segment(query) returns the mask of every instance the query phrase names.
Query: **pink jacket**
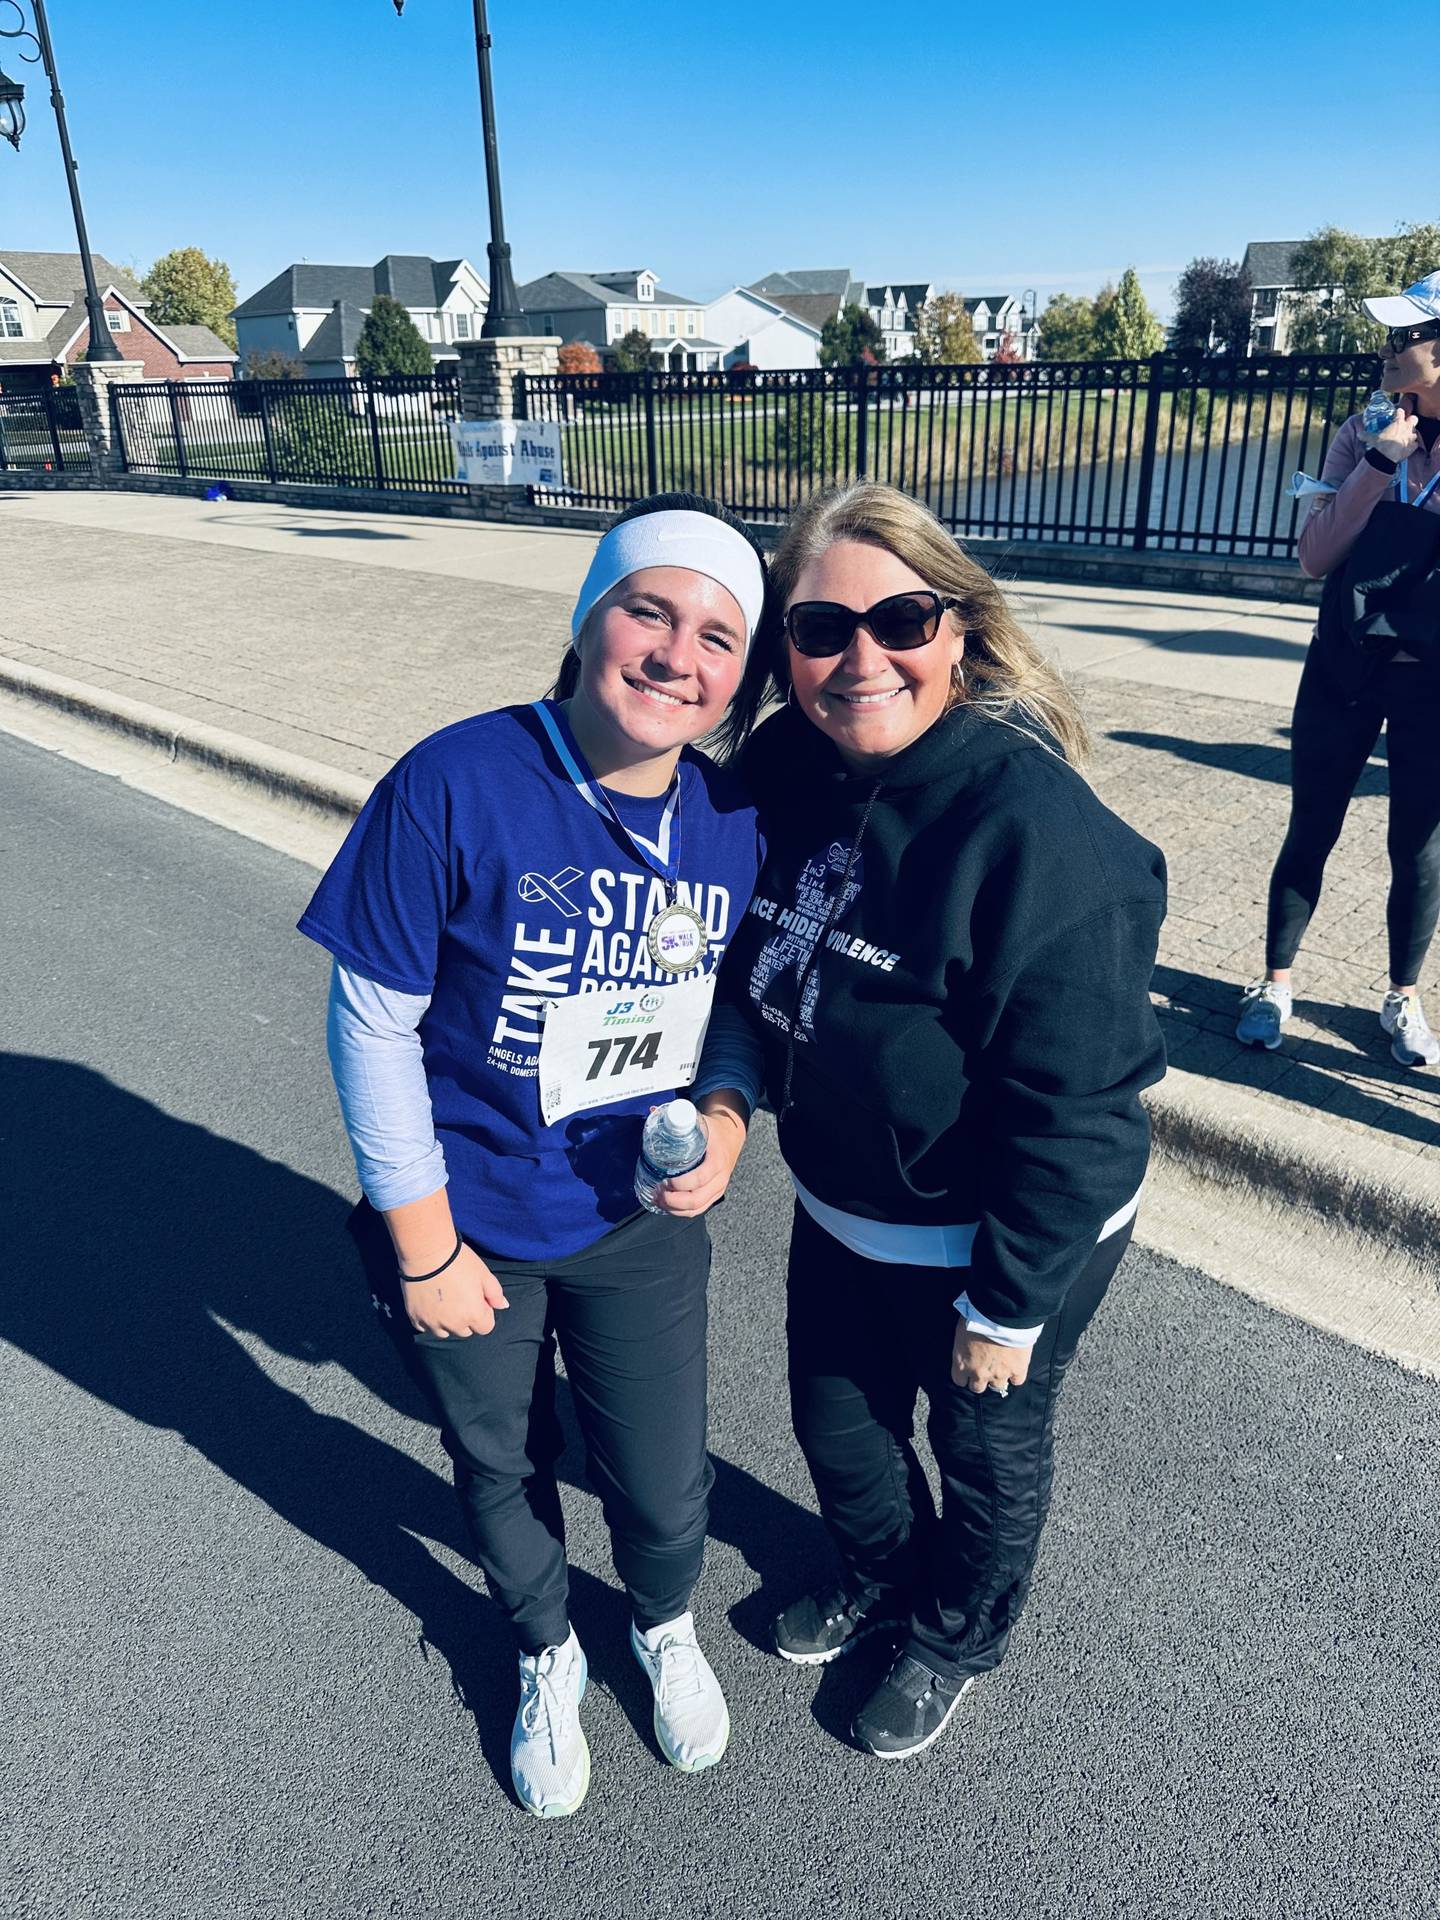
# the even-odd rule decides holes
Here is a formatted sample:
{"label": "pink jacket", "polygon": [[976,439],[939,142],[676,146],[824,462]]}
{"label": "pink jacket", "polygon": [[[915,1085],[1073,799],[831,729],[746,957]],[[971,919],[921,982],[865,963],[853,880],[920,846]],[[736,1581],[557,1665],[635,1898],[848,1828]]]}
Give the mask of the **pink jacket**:
{"label": "pink jacket", "polygon": [[[1301,570],[1310,578],[1320,579],[1344,561],[1375,506],[1393,492],[1395,481],[1366,462],[1365,435],[1358,414],[1345,421],[1328,449],[1321,477],[1339,488],[1335,494],[1316,498],[1298,539],[1298,557]],[[1440,435],[1427,457],[1421,442],[1409,458],[1407,471],[1409,498],[1414,499],[1440,467]],[[1435,488],[1421,510],[1440,512],[1440,487]]]}

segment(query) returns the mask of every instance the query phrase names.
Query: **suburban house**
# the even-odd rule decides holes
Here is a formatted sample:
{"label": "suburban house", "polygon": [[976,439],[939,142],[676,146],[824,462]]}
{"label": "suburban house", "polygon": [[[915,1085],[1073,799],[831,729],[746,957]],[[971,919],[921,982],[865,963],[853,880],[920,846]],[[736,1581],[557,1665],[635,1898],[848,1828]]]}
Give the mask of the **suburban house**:
{"label": "suburban house", "polygon": [[389,295],[406,308],[437,362],[457,362],[455,344],[478,336],[488,302],[488,285],[466,259],[437,262],[428,256],[391,255],[368,267],[293,263],[234,309],[243,372],[251,357],[278,354],[301,362],[311,377],[350,377],[355,373],[355,352],[361,329],[377,295]]}
{"label": "suburban house", "polygon": [[[63,377],[67,368],[85,357],[90,337],[80,254],[0,251],[0,390],[16,393],[49,387]],[[130,274],[97,254],[91,255],[107,323],[125,360],[141,362],[149,379],[230,379],[237,356],[209,327],[156,322],[148,316],[149,303]]]}
{"label": "suburban house", "polygon": [[743,363],[767,370],[809,370],[819,366],[820,327],[795,315],[777,300],[737,285],[710,302],[704,309],[704,330],[707,336],[723,344],[723,365],[730,366]]}
{"label": "suburban house", "polygon": [[706,334],[704,304],[661,288],[655,273],[648,269],[600,271],[555,270],[517,288],[520,305],[538,335],[552,335],[562,342],[586,342],[606,360],[612,359],[615,346],[626,335],[637,331],[648,335],[653,364],[666,371],[709,371],[721,365],[724,345]]}
{"label": "suburban house", "polygon": [[1296,287],[1293,261],[1302,241],[1249,242],[1241,266],[1251,285],[1251,354],[1285,353],[1291,351],[1291,333],[1296,316],[1314,292]]}
{"label": "suburban house", "polygon": [[891,362],[914,357],[916,316],[936,291],[932,283],[886,283],[866,286],[864,301],[881,332],[885,361]]}
{"label": "suburban house", "polygon": [[988,362],[994,359],[1008,335],[1021,361],[1033,360],[1038,344],[1038,329],[1035,316],[1026,310],[1022,300],[1013,295],[994,294],[965,299],[965,305],[969,313],[982,359]]}
{"label": "suburban house", "polygon": [[772,273],[749,285],[748,290],[773,300],[787,312],[818,330],[846,304],[865,304],[865,287],[846,269],[794,270]]}

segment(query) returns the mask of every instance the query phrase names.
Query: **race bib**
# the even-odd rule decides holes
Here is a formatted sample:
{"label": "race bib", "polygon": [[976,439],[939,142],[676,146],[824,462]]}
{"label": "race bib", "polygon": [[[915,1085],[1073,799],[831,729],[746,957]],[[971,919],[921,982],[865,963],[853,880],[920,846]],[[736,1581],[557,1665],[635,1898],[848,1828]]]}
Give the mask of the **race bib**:
{"label": "race bib", "polygon": [[712,974],[673,986],[643,982],[619,991],[575,994],[549,1003],[541,1034],[538,1081],[542,1117],[547,1126],[576,1113],[686,1086],[694,1079],[713,1001],[716,977]]}

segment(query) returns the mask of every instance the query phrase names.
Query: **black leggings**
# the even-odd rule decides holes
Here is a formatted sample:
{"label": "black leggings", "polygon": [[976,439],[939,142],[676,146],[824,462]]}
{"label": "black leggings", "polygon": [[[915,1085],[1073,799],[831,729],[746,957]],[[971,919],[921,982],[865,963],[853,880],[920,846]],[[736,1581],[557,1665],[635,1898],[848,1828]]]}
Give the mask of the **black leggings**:
{"label": "black leggings", "polygon": [[1385,725],[1390,795],[1387,844],[1392,876],[1387,908],[1391,983],[1416,984],[1440,915],[1440,679],[1418,664],[1388,664],[1358,697],[1350,699],[1336,688],[1312,650],[1303,671],[1292,726],[1292,808],[1288,830],[1270,881],[1266,967],[1289,969],[1319,900],[1326,859],[1338,839],[1352,794]]}
{"label": "black leggings", "polygon": [[640,1213],[577,1254],[547,1262],[522,1262],[486,1257],[510,1300],[490,1335],[448,1339],[410,1329],[391,1243],[382,1218],[363,1201],[350,1220],[375,1305],[407,1365],[435,1405],[461,1505],[491,1594],[510,1620],[522,1653],[564,1642],[569,1630],[567,1560],[556,1467],[564,1441],[555,1406],[554,1359],[557,1339],[588,1458],[589,1475],[609,1525],[616,1569],[627,1588],[636,1624],[644,1631],[685,1613],[701,1569],[713,1472],[705,1446],[707,1286],[711,1252],[705,1223]]}
{"label": "black leggings", "polygon": [[[793,1422],[849,1587],[867,1600],[889,1592],[912,1613],[906,1649],[930,1668],[958,1676],[979,1674],[999,1665],[1026,1597],[1051,1492],[1054,1413],[1066,1370],[1130,1240],[1131,1223],[1100,1243],[1033,1347],[1027,1380],[1004,1397],[955,1386],[949,1371],[964,1271],[878,1265],[840,1245],[797,1204],[791,1242],[788,1281],[789,1372]],[[928,1430],[943,1489],[938,1516],[913,1440],[916,1401],[922,1390],[929,1403]]]}

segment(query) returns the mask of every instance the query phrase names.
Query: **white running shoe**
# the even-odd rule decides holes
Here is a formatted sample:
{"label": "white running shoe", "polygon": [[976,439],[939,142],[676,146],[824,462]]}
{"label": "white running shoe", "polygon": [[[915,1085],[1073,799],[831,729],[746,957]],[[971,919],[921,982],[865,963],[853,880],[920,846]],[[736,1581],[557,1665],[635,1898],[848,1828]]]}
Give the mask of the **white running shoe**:
{"label": "white running shoe", "polygon": [[1245,1044],[1262,1046],[1268,1050],[1275,1050],[1281,1044],[1281,1028],[1290,1017],[1294,1007],[1291,987],[1264,978],[1251,983],[1242,991],[1240,1016],[1236,1029],[1236,1038]]}
{"label": "white running shoe", "polygon": [[578,1715],[588,1679],[587,1661],[573,1628],[563,1645],[545,1648],[540,1654],[520,1656],[520,1703],[512,1732],[511,1749],[512,1781],[523,1808],[542,1819],[560,1818],[573,1814],[584,1800],[590,1780],[590,1753]]}
{"label": "white running shoe", "polygon": [[1385,994],[1379,1017],[1382,1029],[1392,1040],[1391,1053],[1396,1062],[1407,1067],[1440,1065],[1440,1040],[1429,1027],[1418,993],[1403,994],[1391,991]]}
{"label": "white running shoe", "polygon": [[678,1769],[692,1773],[714,1765],[723,1757],[731,1731],[728,1709],[719,1683],[697,1642],[692,1614],[688,1612],[643,1634],[631,1623],[631,1646],[637,1660],[649,1677],[654,1695],[654,1731],[667,1760]]}

